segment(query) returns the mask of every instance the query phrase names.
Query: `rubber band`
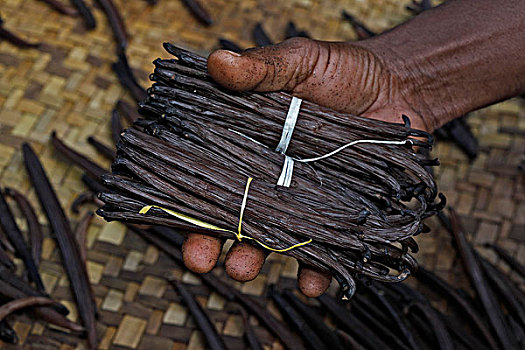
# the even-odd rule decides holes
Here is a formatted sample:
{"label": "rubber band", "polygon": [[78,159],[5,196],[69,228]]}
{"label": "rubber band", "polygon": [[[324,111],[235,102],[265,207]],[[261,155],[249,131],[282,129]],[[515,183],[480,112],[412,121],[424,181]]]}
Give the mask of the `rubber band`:
{"label": "rubber band", "polygon": [[276,152],[283,154],[285,154],[293,133],[298,116],[300,108],[302,101],[303,100],[294,96],[292,98],[282,131],[281,138],[276,148]]}
{"label": "rubber band", "polygon": [[159,209],[169,214],[194,225],[200,227],[212,230],[233,233],[235,235],[239,242],[241,242],[243,238],[255,241],[258,244],[271,251],[282,253],[313,242],[311,238],[304,242],[298,243],[289,247],[281,249],[275,249],[252,237],[246,236],[242,234],[242,226],[244,210],[245,210],[248,197],[249,188],[253,178],[248,177],[240,210],[238,227],[237,232],[227,229],[222,228],[217,226],[172,210],[155,205],[148,205],[141,208],[139,212],[141,214],[146,214],[150,209],[154,208]]}

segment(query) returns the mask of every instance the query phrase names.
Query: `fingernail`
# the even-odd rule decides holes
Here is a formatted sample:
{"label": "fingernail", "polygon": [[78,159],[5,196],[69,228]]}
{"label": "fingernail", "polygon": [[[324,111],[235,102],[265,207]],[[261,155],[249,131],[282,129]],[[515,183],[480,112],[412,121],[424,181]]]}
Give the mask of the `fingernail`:
{"label": "fingernail", "polygon": [[235,57],[241,57],[242,55],[238,53],[228,50],[223,50],[226,52]]}

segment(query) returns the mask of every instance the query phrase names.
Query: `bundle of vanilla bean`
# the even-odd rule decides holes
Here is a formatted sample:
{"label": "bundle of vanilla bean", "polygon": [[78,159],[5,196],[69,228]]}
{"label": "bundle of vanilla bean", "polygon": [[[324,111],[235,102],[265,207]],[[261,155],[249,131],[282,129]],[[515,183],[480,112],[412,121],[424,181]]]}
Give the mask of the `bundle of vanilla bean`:
{"label": "bundle of vanilla bean", "polygon": [[[212,81],[206,71],[206,59],[166,43],[166,49],[175,59],[159,59],[154,62],[156,68],[150,79],[155,81],[140,109],[144,118],[122,134],[112,174],[103,175],[104,182],[112,191],[99,194],[105,205],[99,212],[105,219],[176,227],[191,232],[199,232],[227,238],[242,239],[289,255],[318,268],[331,271],[340,283],[346,296],[351,296],[355,290],[353,278],[360,275],[387,282],[400,281],[416,269],[416,262],[409,252],[418,250],[413,237],[424,230],[423,219],[436,213],[444,204],[444,198],[438,201],[435,181],[423,166],[438,164],[414,152],[412,146],[431,147],[432,140],[430,134],[410,128],[409,120],[405,118],[405,125],[388,123],[334,112],[303,100],[286,156],[295,159],[290,187],[277,186],[286,155],[275,152],[292,97],[285,93],[239,93],[226,90]],[[307,162],[302,160],[326,155],[340,147],[359,140],[387,141],[392,143],[357,143],[321,160]]]}

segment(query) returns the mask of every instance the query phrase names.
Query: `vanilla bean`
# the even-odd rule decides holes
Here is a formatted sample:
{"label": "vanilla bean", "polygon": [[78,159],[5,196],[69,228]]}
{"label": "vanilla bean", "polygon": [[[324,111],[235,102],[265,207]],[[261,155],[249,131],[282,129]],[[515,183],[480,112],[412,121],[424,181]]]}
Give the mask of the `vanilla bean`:
{"label": "vanilla bean", "polygon": [[373,296],[378,302],[381,309],[386,311],[390,317],[394,320],[396,326],[401,332],[407,342],[413,349],[419,349],[419,344],[417,344],[413,335],[408,325],[400,314],[391,303],[385,296],[382,290],[381,290],[373,284],[368,285],[367,283],[364,283],[365,287]]}
{"label": "vanilla bean", "polygon": [[221,48],[227,50],[238,53],[242,52],[243,50],[241,47],[234,42],[224,38],[219,38],[219,44]]}
{"label": "vanilla bean", "polygon": [[524,266],[507,252],[502,248],[494,244],[489,244],[488,242],[485,246],[489,247],[490,248],[495,251],[500,258],[503,259],[512,270],[515,271],[523,277],[521,278],[525,278],[525,266]]}
{"label": "vanilla bean", "polygon": [[133,98],[138,102],[144,100],[147,96],[146,92],[140,85],[137,81],[132,70],[129,65],[125,52],[121,51],[118,55],[118,60],[111,65],[121,83],[130,93]]}
{"label": "vanilla bean", "polygon": [[117,8],[112,0],[97,0],[97,2],[102,9],[105,13],[108,20],[110,26],[113,32],[117,45],[118,51],[123,51],[126,49],[128,36],[124,22]]}
{"label": "vanilla bean", "polygon": [[[85,329],[79,325],[68,320],[63,313],[59,313],[55,308],[63,308],[68,311],[63,305],[57,303],[49,307],[47,306],[38,306],[31,309],[35,316],[45,321],[64,328],[69,329],[75,332],[80,332]],[[42,296],[34,291],[30,294],[20,290],[1,279],[0,280],[0,295],[1,295],[10,300],[29,297],[30,296]]]}
{"label": "vanilla bean", "polygon": [[244,331],[244,336],[251,350],[263,350],[263,348],[256,336],[256,335],[250,323],[248,314],[244,308],[240,307],[240,312],[243,319]]}
{"label": "vanilla bean", "polygon": [[451,350],[456,349],[449,334],[445,326],[441,320],[437,311],[432,308],[428,303],[421,301],[415,301],[410,304],[408,308],[414,308],[420,311],[424,316],[428,322],[434,334],[437,341],[437,344],[441,350]]}
{"label": "vanilla bean", "polygon": [[0,16],[0,38],[9,42],[16,46],[23,48],[36,48],[41,45],[39,44],[41,43],[32,43],[25,40],[19,37],[19,36],[4,28],[3,24],[4,24],[3,20]]}
{"label": "vanilla bean", "polygon": [[404,340],[398,337],[396,333],[389,329],[387,326],[383,325],[381,321],[376,319],[365,309],[358,303],[351,302],[351,312],[362,322],[377,334],[381,334],[381,338],[383,339],[393,346],[398,349],[402,349],[407,350],[411,348],[404,344]]}
{"label": "vanilla bean", "polygon": [[333,299],[327,295],[321,295],[318,299],[322,304],[334,318],[335,320],[343,326],[345,331],[349,333],[351,336],[355,337],[358,342],[371,349],[386,349],[390,347],[385,343],[372,331],[353,315],[344,308]]}
{"label": "vanilla bean", "polygon": [[188,308],[194,320],[203,333],[209,347],[213,350],[227,349],[222,339],[218,334],[214,326],[199,304],[192,295],[180,281],[174,280],[170,280],[171,283],[175,288]]}
{"label": "vanilla bean", "polygon": [[276,291],[274,286],[272,285],[269,290],[270,295],[272,299],[277,305],[283,316],[297,331],[300,334],[302,339],[307,347],[314,350],[319,349],[328,349],[327,345],[323,342],[306,321],[283,297],[278,291]]}
{"label": "vanilla bean", "polygon": [[85,23],[87,29],[90,30],[94,29],[96,26],[96,21],[91,11],[84,1],[85,0],[70,0],[71,4],[78,10],[78,12],[83,19]]}
{"label": "vanilla bean", "polygon": [[60,140],[53,130],[51,137],[53,145],[57,151],[73,163],[86,171],[91,175],[97,178],[103,174],[108,172],[107,171],[83,155],[67,146]]}
{"label": "vanilla bean", "polygon": [[273,43],[271,39],[268,36],[263,28],[261,23],[260,22],[255,25],[255,26],[252,33],[254,42],[255,42],[257,46],[263,46],[272,45]]}
{"label": "vanilla bean", "polygon": [[185,6],[186,6],[199,22],[207,26],[209,26],[213,24],[213,20],[206,9],[202,5],[199,0],[181,0]]}
{"label": "vanilla bean", "polygon": [[11,270],[15,270],[16,268],[16,266],[2,246],[0,246],[0,263],[6,267]]}
{"label": "vanilla bean", "polygon": [[36,264],[30,251],[16,222],[9,206],[6,201],[2,191],[0,191],[0,225],[14,247],[16,251],[25,264],[28,275],[35,284],[38,290],[44,292],[45,288],[42,281]]}
{"label": "vanilla bean", "polygon": [[30,245],[32,257],[36,266],[38,267],[40,263],[41,254],[42,248],[43,236],[42,227],[38,220],[38,218],[31,204],[27,198],[22,194],[16,190],[12,188],[5,188],[6,195],[14,199],[26,220],[27,221],[29,236]]}
{"label": "vanilla bean", "polygon": [[342,12],[342,16],[344,20],[348,21],[352,26],[358,38],[358,40],[362,40],[370,38],[375,36],[377,34],[368,28],[362,23],[355,19],[356,18],[344,10]]}
{"label": "vanilla bean", "polygon": [[[2,291],[1,289],[0,294],[7,298],[12,299],[22,298],[28,296],[40,296],[47,297],[48,295],[44,292],[35,289],[26,282],[11,272],[4,269],[0,268],[0,280],[2,283]],[[69,315],[69,310],[63,305],[58,303],[54,305],[53,304],[52,308],[63,315]]]}
{"label": "vanilla bean", "polygon": [[89,136],[87,139],[88,143],[90,144],[99,152],[105,157],[110,160],[114,160],[115,155],[116,151],[107,146],[101,142],[93,136]]}
{"label": "vanilla bean", "polygon": [[14,329],[10,326],[8,322],[4,320],[3,320],[1,321],[0,322],[0,340],[7,343],[16,344],[19,340],[17,335]]}
{"label": "vanilla bean", "polygon": [[28,144],[22,144],[25,165],[31,181],[34,187],[43,209],[53,230],[61,252],[66,272],[70,282],[82,322],[87,332],[88,347],[92,349],[96,348],[97,340],[95,325],[95,306],[93,303],[94,298],[91,294],[91,289],[86,267],[81,260],[79,249],[69,223],[55,193],[37,156]]}
{"label": "vanilla bean", "polygon": [[120,135],[123,131],[124,129],[121,122],[120,118],[120,114],[117,108],[114,108],[112,112],[111,119],[111,132],[114,143],[116,144],[118,143],[120,139]]}
{"label": "vanilla bean", "polygon": [[294,37],[301,37],[310,38],[309,34],[305,31],[299,31],[296,27],[294,23],[295,22],[289,21],[287,24],[285,31],[285,37],[286,39]]}
{"label": "vanilla bean", "polygon": [[466,270],[478,297],[484,308],[485,313],[499,341],[500,345],[503,349],[512,349],[516,348],[515,339],[510,335],[501,311],[496,301],[490,293],[487,287],[487,284],[484,277],[471,246],[466,239],[464,230],[455,211],[451,207],[450,212],[450,220],[452,228],[453,238],[456,244]]}
{"label": "vanilla bean", "polygon": [[462,315],[468,317],[472,323],[483,336],[490,347],[494,350],[498,348],[497,344],[495,340],[479,314],[470,304],[470,303],[461,296],[457,291],[436,275],[420,266],[416,274],[416,278],[430,287],[435,291],[439,291],[440,295],[444,296],[458,307]]}
{"label": "vanilla bean", "polygon": [[86,203],[95,202],[97,198],[95,194],[89,190],[78,195],[72,203],[71,206],[71,211],[76,214],[79,214],[79,207],[84,204]]}
{"label": "vanilla bean", "polygon": [[52,8],[58,12],[67,15],[72,16],[76,16],[78,15],[78,11],[73,8],[68,6],[64,4],[59,0],[39,0],[47,4]]}
{"label": "vanilla bean", "polygon": [[346,345],[348,349],[359,350],[364,350],[364,347],[359,344],[352,336],[340,329],[337,329],[336,332],[345,344]]}
{"label": "vanilla bean", "polygon": [[28,307],[37,306],[42,306],[49,305],[55,303],[53,300],[45,297],[26,297],[28,298],[16,299],[0,306],[0,322],[8,315],[20,309]]}
{"label": "vanilla bean", "polygon": [[136,107],[133,106],[127,102],[123,100],[118,100],[116,106],[117,109],[121,114],[127,121],[130,124],[132,124],[140,118],[140,114],[137,112]]}
{"label": "vanilla bean", "polygon": [[476,254],[478,261],[484,271],[487,278],[491,283],[496,293],[500,298],[499,298],[506,307],[507,311],[521,324],[521,328],[525,330],[525,307],[520,303],[504,280],[500,277],[501,273],[491,264],[478,254]]}

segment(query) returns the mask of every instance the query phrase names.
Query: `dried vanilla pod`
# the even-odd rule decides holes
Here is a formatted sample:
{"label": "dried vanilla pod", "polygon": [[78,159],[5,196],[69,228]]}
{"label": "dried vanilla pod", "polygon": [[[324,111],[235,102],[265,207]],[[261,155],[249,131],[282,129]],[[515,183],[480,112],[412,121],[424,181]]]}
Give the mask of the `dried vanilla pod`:
{"label": "dried vanilla pod", "polygon": [[[386,282],[402,281],[418,267],[410,252],[418,251],[417,244],[411,237],[423,232],[422,220],[437,213],[445,204],[444,197],[438,192],[432,175],[424,167],[439,164],[414,152],[412,146],[430,148],[434,139],[428,133],[410,128],[409,118],[404,118],[404,124],[394,124],[336,112],[303,100],[286,156],[295,160],[290,187],[276,186],[286,157],[275,151],[292,97],[285,93],[232,92],[214,83],[207,74],[206,59],[167,43],[164,48],[176,58],[154,60],[155,70],[149,78],[155,82],[148,90],[148,97],[139,104],[142,118],[120,136],[112,174],[106,174],[102,178],[108,190],[99,195],[105,206],[98,211],[106,219],[148,224],[165,225],[226,238],[238,239],[289,255],[317,268],[332,272],[343,288],[343,295],[350,298],[355,290],[354,278],[359,275]],[[319,160],[308,162],[303,160],[326,155],[342,146],[356,142],[341,151]]]}

